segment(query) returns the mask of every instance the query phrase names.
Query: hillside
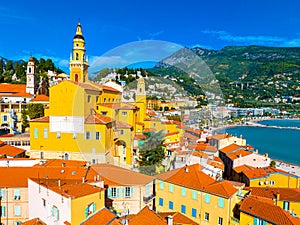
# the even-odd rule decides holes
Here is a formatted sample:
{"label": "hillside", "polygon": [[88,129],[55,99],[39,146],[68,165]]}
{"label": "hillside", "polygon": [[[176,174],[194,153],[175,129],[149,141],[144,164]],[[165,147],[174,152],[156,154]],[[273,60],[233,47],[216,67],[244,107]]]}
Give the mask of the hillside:
{"label": "hillside", "polygon": [[[203,60],[215,76],[222,90],[225,99],[227,103],[233,103],[241,107],[252,106],[273,106],[287,108],[299,109],[299,104],[290,104],[299,102],[297,97],[300,96],[300,48],[288,48],[284,47],[280,48],[274,47],[250,46],[229,46],[219,50],[212,50],[196,47],[191,50]],[[156,64],[155,68],[151,69],[152,72],[160,76],[170,75],[176,77],[181,76],[188,78],[187,74],[173,67],[168,66],[179,60],[183,61],[188,59],[183,58],[182,54],[179,50],[178,52]],[[197,86],[191,87],[183,87],[192,94],[196,93]],[[193,84],[193,79],[188,82]]]}

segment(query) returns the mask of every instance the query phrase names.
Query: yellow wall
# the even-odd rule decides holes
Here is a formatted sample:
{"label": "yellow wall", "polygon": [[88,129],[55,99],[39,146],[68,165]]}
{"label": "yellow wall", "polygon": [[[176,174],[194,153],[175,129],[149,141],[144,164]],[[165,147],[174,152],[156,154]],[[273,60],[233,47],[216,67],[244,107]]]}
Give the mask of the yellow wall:
{"label": "yellow wall", "polygon": [[[294,211],[295,214],[300,215],[300,202],[289,202],[289,209],[290,213],[292,211]],[[278,207],[284,208],[284,201],[278,201],[275,205],[280,206]]]}
{"label": "yellow wall", "polygon": [[[193,199],[192,195],[193,190],[186,188],[186,196],[182,196],[182,187],[177,185],[173,185],[173,192],[170,192],[170,183],[166,182],[163,182],[164,189],[162,191],[160,184],[161,180],[156,180],[156,198],[155,202],[157,211],[160,212],[176,211],[181,212],[181,205],[186,205],[186,211],[185,215],[191,219],[199,223],[201,221],[201,225],[217,224],[218,220],[218,216],[223,218],[223,224],[227,224],[230,220],[229,214],[231,216],[233,215],[232,211],[235,205],[239,201],[235,196],[230,199],[224,198],[224,208],[218,207],[218,201],[219,197],[215,195],[210,194],[210,203],[205,203],[205,193],[197,190],[196,199]],[[195,208],[197,210],[196,217],[192,217],[192,208]],[[174,208],[173,210],[169,209],[169,201],[173,201]],[[204,218],[205,212],[209,213],[209,221],[205,221]],[[159,205],[159,198],[163,198],[164,205],[162,206]]]}
{"label": "yellow wall", "polygon": [[[83,152],[92,153],[92,149],[94,148],[96,153],[104,153],[111,150],[113,143],[111,140],[113,139],[113,135],[112,128],[108,126],[97,124],[84,124],[84,130],[91,132],[91,140],[85,140],[85,134],[78,133],[75,138],[73,133],[61,133],[59,139],[56,132],[50,132],[49,123],[47,122],[31,122],[30,136],[31,150],[50,151],[73,152]],[[95,133],[96,131],[101,133],[101,140],[95,140]],[[34,138],[34,130],[36,127],[38,130],[38,138]],[[46,139],[44,136],[44,129],[48,129],[48,136]]]}
{"label": "yellow wall", "polygon": [[71,201],[71,224],[79,224],[86,219],[85,212],[86,207],[92,203],[95,202],[96,204],[96,210],[94,211],[97,211],[105,206],[105,202],[104,191],[100,191],[102,192],[92,194],[87,196],[82,197],[73,199]]}
{"label": "yellow wall", "polygon": [[[252,179],[251,178],[249,187],[266,187],[268,186],[273,187],[292,188],[299,188],[299,183],[300,179],[296,177],[290,176],[283,174],[278,173],[274,173],[272,174],[271,174],[267,177],[262,178],[258,179]],[[274,185],[272,185],[271,186],[270,181],[274,181]]]}

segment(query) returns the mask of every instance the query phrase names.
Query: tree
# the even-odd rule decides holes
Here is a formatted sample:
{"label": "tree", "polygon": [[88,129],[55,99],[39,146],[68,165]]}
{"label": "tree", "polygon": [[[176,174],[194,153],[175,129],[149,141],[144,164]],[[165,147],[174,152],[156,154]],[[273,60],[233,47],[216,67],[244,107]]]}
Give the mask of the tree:
{"label": "tree", "polygon": [[276,167],[276,163],[273,159],[270,163],[270,167],[275,168]]}
{"label": "tree", "polygon": [[24,108],[21,112],[21,116],[22,128],[22,132],[25,132],[25,130],[28,126],[29,128],[28,113],[26,109],[25,110]]}
{"label": "tree", "polygon": [[28,105],[27,110],[27,115],[28,115],[30,119],[34,119],[36,118],[43,117],[44,115],[44,105],[39,103],[35,104],[32,103]]}
{"label": "tree", "polygon": [[154,175],[156,172],[156,166],[158,166],[160,162],[161,163],[165,156],[165,151],[163,145],[163,131],[159,131],[159,132],[149,135],[144,141],[143,145],[140,147],[139,152],[139,171],[142,173],[150,175]]}

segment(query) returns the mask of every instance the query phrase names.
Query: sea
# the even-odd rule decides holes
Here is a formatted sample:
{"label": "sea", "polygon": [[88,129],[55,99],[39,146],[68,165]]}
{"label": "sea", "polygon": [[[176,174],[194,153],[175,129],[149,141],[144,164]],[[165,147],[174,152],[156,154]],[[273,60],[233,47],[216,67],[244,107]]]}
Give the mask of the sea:
{"label": "sea", "polygon": [[265,120],[257,122],[258,123],[269,126],[277,126],[281,128],[258,127],[248,126],[239,126],[218,130],[219,133],[223,133],[227,132],[232,135],[241,136],[246,139],[247,143],[252,146],[257,149],[260,154],[268,153],[270,158],[298,165],[300,165],[300,130],[292,129],[295,127],[300,128],[300,120],[277,120]]}

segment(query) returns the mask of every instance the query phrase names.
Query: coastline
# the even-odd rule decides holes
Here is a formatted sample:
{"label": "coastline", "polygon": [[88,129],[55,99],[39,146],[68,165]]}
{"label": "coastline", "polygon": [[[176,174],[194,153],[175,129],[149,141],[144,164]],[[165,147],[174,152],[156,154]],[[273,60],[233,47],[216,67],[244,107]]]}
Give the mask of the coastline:
{"label": "coastline", "polygon": [[[212,127],[211,131],[210,131],[212,134],[221,133],[220,130],[225,130],[230,128],[241,127],[241,126],[250,127],[266,128],[281,129],[300,130],[300,128],[298,127],[289,127],[271,126],[263,125],[256,122],[270,120],[300,120],[299,118],[290,118],[286,119],[282,118],[262,118],[257,119],[253,119],[245,122],[244,124],[238,123],[220,126],[218,127]],[[276,162],[276,168],[284,171],[292,175],[295,175],[300,177],[300,165],[293,163],[288,162],[270,157],[270,159]]]}

